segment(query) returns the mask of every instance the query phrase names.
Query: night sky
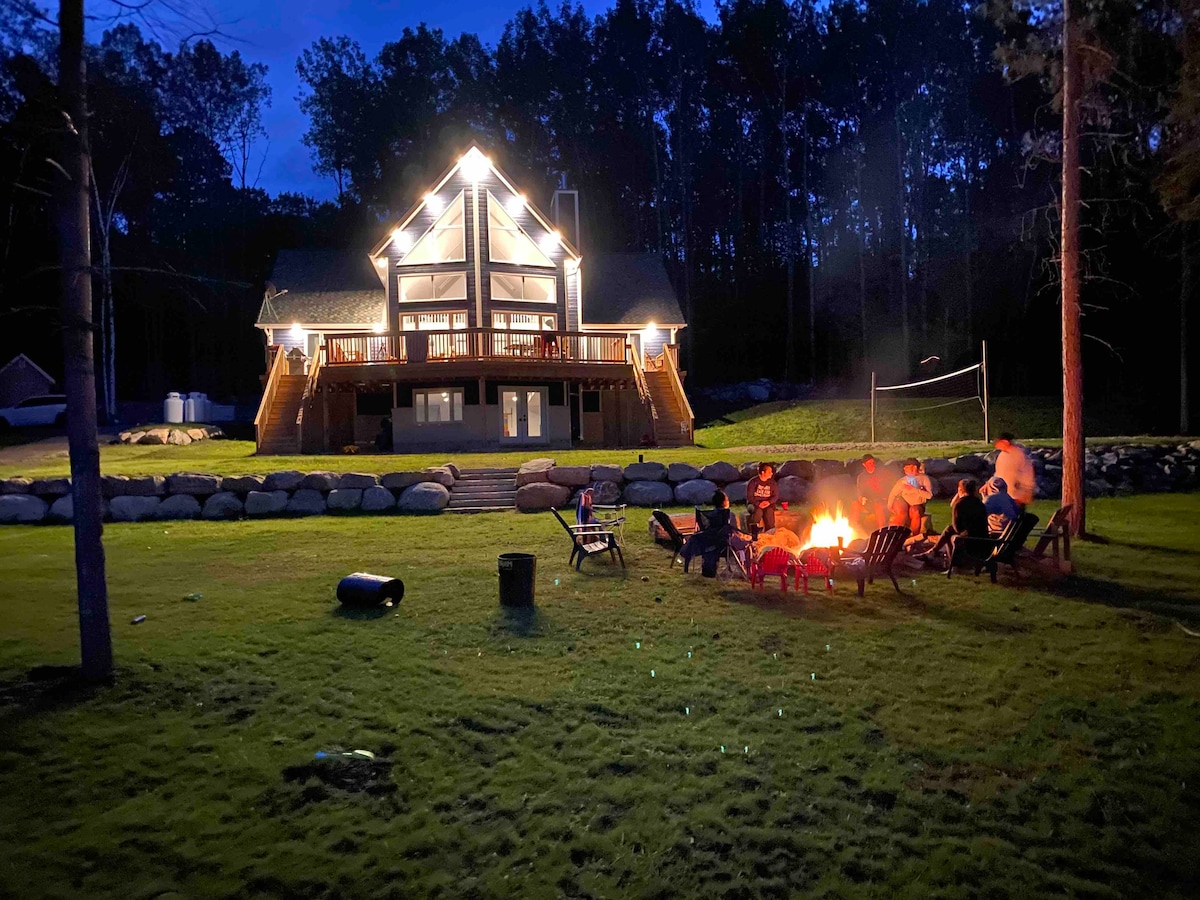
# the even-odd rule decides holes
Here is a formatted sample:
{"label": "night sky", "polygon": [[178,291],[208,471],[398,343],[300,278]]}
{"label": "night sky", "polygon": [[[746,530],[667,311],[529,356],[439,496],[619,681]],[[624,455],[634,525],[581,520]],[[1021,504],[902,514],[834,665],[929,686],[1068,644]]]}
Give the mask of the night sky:
{"label": "night sky", "polygon": [[[346,34],[357,41],[371,59],[383,44],[398,37],[405,26],[414,27],[423,21],[431,28],[441,28],[449,41],[465,31],[477,34],[484,43],[494,48],[515,11],[531,4],[517,0],[458,0],[452,3],[405,0],[211,0],[195,5],[181,0],[165,0],[145,18],[134,19],[145,32],[153,33],[168,50],[191,32],[206,30],[206,16],[195,12],[175,14],[172,9],[193,11],[203,7],[220,28],[221,36],[213,39],[224,52],[237,49],[248,62],[263,62],[269,66],[268,81],[272,89],[272,106],[264,112],[264,124],[270,140],[259,145],[259,158],[263,160],[258,186],[273,195],[285,191],[301,192],[320,199],[334,199],[334,183],[313,173],[309,150],[300,140],[308,124],[296,101],[300,86],[294,67],[299,54],[320,37]],[[602,14],[611,4],[608,0],[587,0],[582,4],[590,15]],[[101,0],[88,5],[89,14],[102,17],[109,4]],[[91,37],[97,41],[106,24],[98,19],[93,25]],[[702,0],[700,9],[711,16],[712,0]]]}

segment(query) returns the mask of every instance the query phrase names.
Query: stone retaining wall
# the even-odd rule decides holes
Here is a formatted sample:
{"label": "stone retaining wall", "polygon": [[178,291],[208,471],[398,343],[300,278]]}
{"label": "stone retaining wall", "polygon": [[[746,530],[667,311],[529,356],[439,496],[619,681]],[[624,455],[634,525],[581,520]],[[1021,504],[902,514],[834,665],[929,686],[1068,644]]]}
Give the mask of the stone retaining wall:
{"label": "stone retaining wall", "polygon": [[[191,473],[143,477],[104,476],[102,482],[107,518],[112,521],[164,520],[198,518],[212,519],[357,513],[437,513],[447,506],[458,472],[453,463],[416,472],[375,474],[289,471],[229,477]],[[579,491],[592,487],[596,504],[624,503],[642,507],[707,505],[718,487],[726,491],[735,505],[744,502],[746,481],[756,473],[758,460],[738,464],[722,461],[698,467],[685,463],[642,462],[629,464],[557,465],[553,459],[539,458],[522,464],[517,475],[516,509],[531,512],[570,506]],[[1200,440],[1178,445],[1115,445],[1090,447],[1086,459],[1087,496],[1190,490],[1200,487]],[[858,460],[779,460],[776,472],[782,501],[803,505],[854,503]],[[72,515],[71,484],[67,478],[39,479],[12,478],[0,481],[0,523],[70,522]],[[952,497],[959,478],[970,476],[982,481],[992,474],[994,453],[923,460],[938,498]],[[1039,497],[1056,498],[1061,494],[1061,450],[1031,449]],[[881,461],[886,480],[901,477],[900,460]]]}

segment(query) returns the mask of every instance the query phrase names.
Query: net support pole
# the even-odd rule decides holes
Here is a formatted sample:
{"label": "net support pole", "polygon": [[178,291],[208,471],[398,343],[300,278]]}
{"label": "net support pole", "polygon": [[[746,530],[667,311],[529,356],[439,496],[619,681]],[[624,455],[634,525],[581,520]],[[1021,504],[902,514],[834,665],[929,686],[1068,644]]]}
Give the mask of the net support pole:
{"label": "net support pole", "polygon": [[988,370],[987,343],[985,339],[982,343],[981,369],[983,388],[984,439],[984,443],[990,443],[989,402]]}
{"label": "net support pole", "polygon": [[875,441],[875,421],[876,399],[876,373],[872,370],[871,377],[870,408],[870,441],[873,448]]}

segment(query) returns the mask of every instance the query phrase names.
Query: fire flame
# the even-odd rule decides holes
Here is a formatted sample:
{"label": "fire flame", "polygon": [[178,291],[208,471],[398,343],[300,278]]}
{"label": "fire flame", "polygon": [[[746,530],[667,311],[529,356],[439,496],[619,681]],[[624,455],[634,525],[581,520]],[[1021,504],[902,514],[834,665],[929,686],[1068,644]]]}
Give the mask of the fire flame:
{"label": "fire flame", "polygon": [[827,507],[813,511],[813,520],[808,539],[801,550],[815,547],[825,548],[837,547],[841,537],[843,546],[847,545],[858,536],[844,512],[840,503],[838,503],[832,516]]}

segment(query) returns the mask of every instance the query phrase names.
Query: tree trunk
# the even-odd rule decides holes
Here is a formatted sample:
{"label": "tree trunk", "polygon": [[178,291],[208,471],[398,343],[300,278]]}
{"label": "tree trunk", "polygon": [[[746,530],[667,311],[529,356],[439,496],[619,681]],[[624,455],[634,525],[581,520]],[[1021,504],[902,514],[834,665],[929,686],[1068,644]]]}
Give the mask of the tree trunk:
{"label": "tree trunk", "polygon": [[1072,506],[1071,527],[1073,532],[1082,535],[1086,529],[1084,479],[1084,445],[1079,254],[1079,231],[1081,178],[1079,141],[1080,115],[1079,107],[1082,84],[1077,33],[1072,10],[1072,0],[1064,0],[1063,73],[1063,138],[1061,238],[1061,289],[1063,389],[1063,451],[1062,504]]}
{"label": "tree trunk", "polygon": [[906,214],[903,135],[901,129],[899,105],[897,105],[894,118],[895,126],[896,172],[897,179],[896,190],[899,239],[899,289],[901,316],[903,372],[907,376],[911,361],[909,312],[908,307],[908,267],[907,246],[908,240]]}
{"label": "tree trunk", "polygon": [[804,197],[804,245],[806,253],[805,264],[807,279],[808,323],[808,338],[810,361],[809,373],[810,383],[815,384],[817,377],[816,329],[815,325],[816,297],[814,283],[814,270],[812,256],[812,220],[809,188],[808,165],[809,147],[807,129],[807,114],[803,126],[802,190]]}
{"label": "tree trunk", "polygon": [[1191,233],[1192,225],[1185,221],[1181,226],[1182,235],[1181,244],[1180,315],[1180,391],[1179,430],[1180,435],[1188,435],[1190,431],[1188,376],[1188,333],[1187,318],[1188,308],[1194,288],[1191,255],[1192,250]]}
{"label": "tree trunk", "polygon": [[790,151],[786,142],[786,133],[781,125],[781,135],[784,141],[782,176],[785,208],[786,298],[786,341],[784,375],[785,382],[794,382],[796,377],[795,342],[796,322],[794,296],[794,233],[790,184]]}
{"label": "tree trunk", "polygon": [[96,406],[89,235],[89,170],[85,84],[83,0],[60,0],[59,96],[65,116],[61,163],[66,177],[59,180],[56,225],[58,231],[64,359],[64,385],[68,402],[67,429],[73,493],[73,514],[83,677],[88,680],[108,680],[114,672],[102,537],[102,508]]}
{"label": "tree trunk", "polygon": [[866,236],[865,228],[866,222],[862,186],[862,162],[863,148],[859,147],[856,151],[855,177],[858,208],[857,222],[859,231],[857,246],[858,260],[859,302],[862,348],[864,364],[868,356],[868,318],[866,288],[865,250]]}

